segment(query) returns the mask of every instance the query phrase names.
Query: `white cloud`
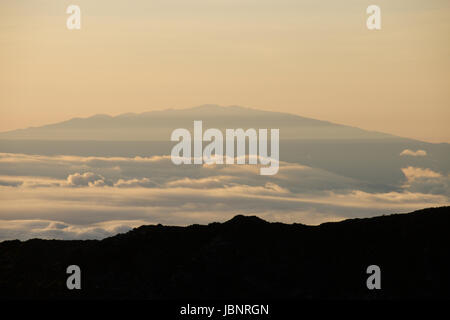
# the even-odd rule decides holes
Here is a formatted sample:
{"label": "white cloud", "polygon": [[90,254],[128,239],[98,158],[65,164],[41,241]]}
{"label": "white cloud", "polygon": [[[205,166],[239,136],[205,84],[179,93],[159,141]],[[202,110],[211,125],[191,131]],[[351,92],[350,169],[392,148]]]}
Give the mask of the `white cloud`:
{"label": "white cloud", "polygon": [[115,184],[114,182],[114,187],[123,188],[148,187],[147,188],[157,187],[156,186],[158,185],[150,180],[151,179],[145,178],[143,178],[139,179],[135,178],[133,179],[126,180],[122,179],[119,179]]}
{"label": "white cloud", "polygon": [[446,176],[442,174],[427,168],[421,168],[409,166],[409,167],[401,169],[407,180],[403,187],[408,190],[412,192],[417,192],[431,194],[438,194],[450,196],[450,175]]}
{"label": "white cloud", "polygon": [[104,177],[100,175],[90,172],[86,172],[81,174],[79,173],[70,174],[67,178],[67,182],[69,186],[79,187],[82,186],[102,186],[106,185]]}
{"label": "white cloud", "polygon": [[427,156],[427,152],[424,150],[420,150],[414,151],[409,149],[405,149],[399,154],[402,156],[407,156],[420,157]]}
{"label": "white cloud", "polygon": [[422,168],[410,166],[406,168],[402,168],[402,172],[403,172],[408,181],[411,181],[422,178],[438,178],[443,176],[439,173],[433,171],[433,170],[426,168]]}

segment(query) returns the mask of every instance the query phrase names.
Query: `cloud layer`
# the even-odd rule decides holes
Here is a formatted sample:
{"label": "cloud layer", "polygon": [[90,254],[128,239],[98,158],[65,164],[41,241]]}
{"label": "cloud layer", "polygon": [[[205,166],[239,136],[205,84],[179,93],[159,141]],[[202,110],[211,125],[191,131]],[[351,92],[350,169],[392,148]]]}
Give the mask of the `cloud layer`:
{"label": "cloud layer", "polygon": [[237,214],[254,214],[271,221],[296,222],[310,224],[341,220],[346,218],[371,216],[396,212],[407,212],[421,208],[448,204],[450,178],[426,168],[407,167],[402,170],[405,177],[405,184],[395,191],[387,193],[374,192],[368,184],[322,170],[296,164],[281,162],[279,173],[274,176],[261,176],[257,165],[197,165],[175,166],[167,156],[125,158],[113,157],[41,156],[17,154],[0,154],[0,240],[17,238],[26,239],[34,237],[68,239],[102,238],[144,224],[160,223],[172,225],[183,225],[227,220]]}

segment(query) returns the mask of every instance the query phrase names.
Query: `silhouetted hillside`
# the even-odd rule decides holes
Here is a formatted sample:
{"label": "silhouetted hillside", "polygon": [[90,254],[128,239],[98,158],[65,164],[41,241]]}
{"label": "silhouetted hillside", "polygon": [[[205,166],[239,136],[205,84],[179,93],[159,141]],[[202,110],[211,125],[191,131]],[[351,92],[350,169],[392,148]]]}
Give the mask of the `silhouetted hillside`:
{"label": "silhouetted hillside", "polygon": [[[313,226],[294,224],[269,223],[256,217],[237,216],[227,222],[185,227],[143,226],[126,233],[99,241],[62,241],[52,240],[6,241],[0,244],[0,298],[28,297],[41,298],[144,298],[156,299],[177,298],[295,298],[370,299],[423,298],[450,297],[450,278],[449,239],[450,207],[441,207],[403,214],[364,219],[355,219]],[[82,272],[82,289],[70,291],[66,288],[66,267],[73,264],[80,265]],[[366,268],[373,264],[381,267],[381,290],[368,290],[366,286]]]}

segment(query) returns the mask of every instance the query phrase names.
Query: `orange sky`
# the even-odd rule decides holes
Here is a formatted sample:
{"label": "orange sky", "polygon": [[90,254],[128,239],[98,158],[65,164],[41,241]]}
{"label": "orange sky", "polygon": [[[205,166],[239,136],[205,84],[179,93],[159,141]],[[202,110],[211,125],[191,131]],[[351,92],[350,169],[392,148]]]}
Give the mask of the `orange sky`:
{"label": "orange sky", "polygon": [[[39,125],[97,113],[116,114],[170,108],[182,108],[209,103],[225,105],[240,105],[268,110],[284,111],[301,115],[434,142],[450,142],[450,90],[450,43],[448,39],[450,28],[450,3],[445,0],[408,0],[367,2],[354,0],[341,1],[247,0],[166,0],[144,1],[105,0],[87,1],[32,0],[0,2],[0,131]],[[366,27],[366,7],[370,4],[380,5],[382,12],[382,31],[369,31]],[[66,8],[71,3],[80,5],[82,13],[82,29],[77,31],[66,30]]]}

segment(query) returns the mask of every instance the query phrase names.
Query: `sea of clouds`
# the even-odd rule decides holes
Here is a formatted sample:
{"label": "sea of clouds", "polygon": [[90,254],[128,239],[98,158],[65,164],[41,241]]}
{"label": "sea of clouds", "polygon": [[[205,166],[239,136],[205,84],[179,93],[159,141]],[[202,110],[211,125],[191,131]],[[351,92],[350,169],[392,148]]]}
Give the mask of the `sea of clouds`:
{"label": "sea of clouds", "polygon": [[294,222],[317,225],[324,222],[410,211],[426,207],[448,205],[450,192],[450,177],[426,168],[403,167],[404,183],[390,192],[376,192],[369,184],[323,170],[293,163],[281,162],[278,174],[271,176],[260,176],[258,165],[204,165],[174,166],[169,156],[139,157],[106,157],[50,156],[0,153],[0,240],[11,239],[49,238],[66,239],[99,239],[119,233],[144,224],[184,225],[228,220],[237,214],[257,215],[269,221]]}

